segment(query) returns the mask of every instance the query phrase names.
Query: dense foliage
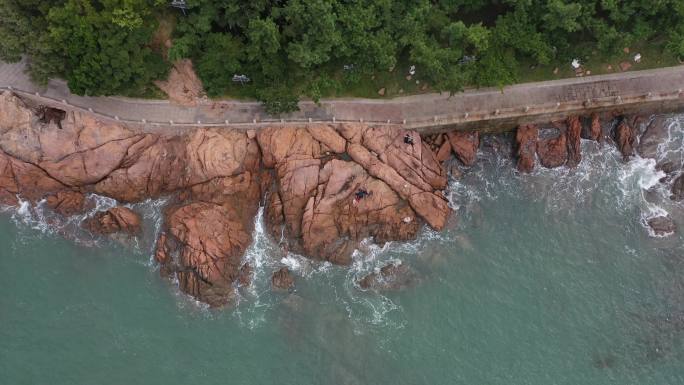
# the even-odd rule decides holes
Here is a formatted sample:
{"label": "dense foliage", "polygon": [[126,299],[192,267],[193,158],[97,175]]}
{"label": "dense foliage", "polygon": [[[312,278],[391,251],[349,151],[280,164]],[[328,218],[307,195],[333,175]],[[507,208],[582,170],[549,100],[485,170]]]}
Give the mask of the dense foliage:
{"label": "dense foliage", "polygon": [[583,56],[593,51],[613,53],[632,43],[664,38],[671,53],[684,58],[684,0],[238,0],[187,0],[186,11],[168,7],[171,0],[0,0],[0,57],[5,60],[18,60],[23,53],[30,58],[32,76],[41,81],[53,76],[64,76],[73,92],[93,95],[119,93],[142,85],[163,75],[167,66],[149,44],[160,14],[173,12],[177,20],[168,60],[191,57],[210,96],[221,96],[231,87],[233,74],[246,74],[250,79],[247,89],[273,112],[292,110],[299,96],[305,95],[316,100],[321,96],[347,87],[398,65],[414,64],[421,77],[437,90],[455,92],[467,85],[484,86],[515,83],[520,62],[541,64]]}

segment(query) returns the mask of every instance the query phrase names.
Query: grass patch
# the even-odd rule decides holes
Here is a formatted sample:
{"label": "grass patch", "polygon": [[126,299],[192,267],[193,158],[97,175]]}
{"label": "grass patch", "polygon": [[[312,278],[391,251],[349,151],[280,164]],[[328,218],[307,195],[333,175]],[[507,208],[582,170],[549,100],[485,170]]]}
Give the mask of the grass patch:
{"label": "grass patch", "polygon": [[[620,63],[627,62],[632,66],[628,71],[633,71],[674,66],[679,64],[677,58],[664,49],[665,41],[657,41],[644,42],[627,47],[629,52],[622,51],[618,54],[608,55],[593,51],[591,55],[580,58],[585,71],[591,71],[589,76],[623,72],[620,68]],[[529,62],[521,62],[518,71],[518,83],[542,81],[576,77],[575,72],[569,61],[535,66]],[[636,53],[640,53],[642,57],[640,63],[635,63],[633,58]],[[553,72],[557,69],[557,73]]]}

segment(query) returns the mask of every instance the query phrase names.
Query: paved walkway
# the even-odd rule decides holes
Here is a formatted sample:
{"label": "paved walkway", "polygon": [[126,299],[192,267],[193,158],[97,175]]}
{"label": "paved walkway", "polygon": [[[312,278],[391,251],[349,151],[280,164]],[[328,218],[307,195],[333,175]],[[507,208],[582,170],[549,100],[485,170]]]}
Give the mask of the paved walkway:
{"label": "paved walkway", "polygon": [[[319,104],[307,101],[300,102],[300,111],[282,117],[287,121],[353,121],[401,123],[408,127],[415,128],[492,120],[525,116],[547,114],[553,111],[570,113],[598,106],[618,106],[649,100],[684,100],[684,66],[665,68],[515,85],[497,89],[472,90],[453,95],[432,93],[388,99],[364,99],[358,98],[322,100]],[[196,107],[179,106],[163,100],[150,100],[115,97],[83,97],[71,94],[65,82],[60,80],[51,80],[47,87],[39,87],[32,83],[24,73],[25,63],[8,64],[0,62],[0,86],[33,95],[41,101],[50,100],[60,104],[64,101],[71,107],[90,109],[103,116],[133,122],[140,122],[144,119],[147,124],[184,125],[209,124],[247,124],[280,121],[266,115],[258,102],[249,102],[225,100],[205,102]]]}

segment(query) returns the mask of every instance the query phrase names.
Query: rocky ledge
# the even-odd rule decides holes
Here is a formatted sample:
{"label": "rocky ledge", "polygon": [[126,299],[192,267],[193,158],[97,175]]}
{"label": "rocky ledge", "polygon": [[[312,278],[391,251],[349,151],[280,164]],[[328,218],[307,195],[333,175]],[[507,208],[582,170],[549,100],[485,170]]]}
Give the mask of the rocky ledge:
{"label": "rocky ledge", "polygon": [[[460,168],[475,165],[481,140],[477,131],[424,135],[392,125],[336,124],[280,125],[245,131],[225,128],[196,128],[179,135],[144,132],[116,122],[101,121],[88,114],[34,105],[7,91],[0,95],[0,205],[18,205],[21,199],[36,203],[42,200],[60,216],[80,215],[88,209],[85,194],[93,193],[112,198],[123,204],[167,196],[163,228],[157,239],[154,255],[163,276],[177,279],[181,290],[214,307],[230,303],[237,287],[250,285],[252,269],[242,258],[252,241],[254,220],[260,206],[264,206],[265,222],[271,236],[280,241],[282,248],[311,258],[339,265],[350,265],[352,253],[367,236],[378,242],[414,239],[423,223],[439,231],[445,226],[451,211],[444,195],[448,177],[443,164],[453,156],[458,160],[451,163],[451,176],[458,177]],[[661,118],[645,124],[639,118],[616,115],[575,117],[541,126],[529,125],[518,127],[514,140],[518,171],[531,173],[538,163],[545,167],[575,167],[581,162],[580,139],[614,142],[623,157],[630,158],[637,150],[643,157],[655,157],[656,146],[668,135]],[[136,236],[142,232],[140,216],[122,205],[85,219],[83,227],[96,234]],[[358,281],[360,289],[385,290],[403,289],[418,280],[409,266],[390,264]],[[684,199],[684,177],[680,169],[661,159],[657,167],[667,173],[666,182],[672,184],[672,199]],[[648,222],[658,236],[666,236],[677,230],[669,217],[651,218]],[[291,289],[294,282],[288,270],[283,268],[272,276],[272,288]]]}
{"label": "rocky ledge", "polygon": [[[250,267],[243,262],[243,254],[251,242],[254,219],[260,205],[265,205],[265,219],[270,232],[279,240],[284,235],[285,248],[314,259],[345,265],[351,263],[351,253],[363,238],[372,237],[378,242],[413,239],[424,222],[438,231],[445,226],[451,211],[442,191],[447,187],[447,174],[433,152],[417,133],[394,126],[372,126],[362,124],[275,126],[248,132],[223,128],[197,128],[180,135],[143,132],[119,123],[99,120],[88,114],[34,105],[6,91],[0,97],[0,205],[17,205],[21,199],[36,203],[43,200],[59,214],[67,216],[85,212],[85,194],[93,193],[113,198],[122,204],[138,202],[151,198],[170,197],[164,213],[165,225],[157,241],[155,256],[163,275],[177,278],[181,290],[213,306],[229,303],[236,286],[249,284]],[[140,217],[126,207],[118,207],[97,214],[84,222],[84,227],[95,233],[108,234],[118,232],[134,235],[140,232]],[[465,162],[471,162],[478,137],[467,136],[450,141]]]}

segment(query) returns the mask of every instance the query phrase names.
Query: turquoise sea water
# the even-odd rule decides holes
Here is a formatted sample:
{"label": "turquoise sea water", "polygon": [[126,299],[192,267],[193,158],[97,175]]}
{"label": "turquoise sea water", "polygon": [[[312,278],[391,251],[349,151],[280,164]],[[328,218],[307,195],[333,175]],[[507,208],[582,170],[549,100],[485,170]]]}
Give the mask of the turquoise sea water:
{"label": "turquoise sea water", "polygon": [[[0,384],[540,384],[684,384],[684,248],[679,234],[666,238],[651,238],[642,221],[664,210],[684,227],[684,209],[669,201],[652,161],[636,158],[626,164],[612,147],[582,142],[584,160],[577,170],[540,170],[524,177],[514,172],[504,140],[488,138],[480,153],[478,165],[450,184],[451,202],[456,212],[447,229],[439,234],[425,229],[416,241],[378,247],[369,242],[356,254],[352,269],[312,263],[300,257],[280,254],[279,248],[263,235],[258,217],[254,243],[247,255],[257,270],[254,287],[242,295],[237,306],[211,311],[178,292],[174,283],[161,278],[150,257],[155,232],[158,227],[160,201],[135,206],[146,215],[146,235],[131,246],[112,240],[93,240],[75,230],[76,223],[57,222],[41,209],[6,210],[0,217]],[[360,291],[353,282],[391,259],[410,264],[419,278],[414,286],[400,292],[382,294]],[[272,293],[269,289],[269,275],[284,263],[295,271],[297,290],[293,293]],[[668,156],[681,156],[683,116],[672,118]]]}

